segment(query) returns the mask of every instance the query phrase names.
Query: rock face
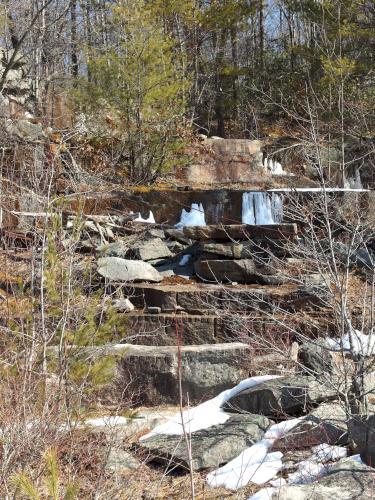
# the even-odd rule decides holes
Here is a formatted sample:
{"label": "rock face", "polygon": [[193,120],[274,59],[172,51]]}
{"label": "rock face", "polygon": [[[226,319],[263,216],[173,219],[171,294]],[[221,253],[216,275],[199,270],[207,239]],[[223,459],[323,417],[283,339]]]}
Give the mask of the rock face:
{"label": "rock face", "polygon": [[160,282],[163,278],[157,270],[152,267],[149,263],[145,262],[128,260],[116,257],[106,257],[98,259],[98,273],[103,277],[113,281],[123,281],[128,282],[139,281]]}
{"label": "rock face", "polygon": [[[263,177],[263,163],[262,142],[257,140],[239,139],[225,139],[213,137],[203,140],[200,150],[204,145],[204,149],[199,154],[199,160],[185,168],[180,174],[180,177],[189,182],[197,183],[216,184],[235,182],[250,182]],[[197,158],[196,151],[193,157]],[[210,151],[211,154],[206,153]]]}
{"label": "rock face", "polygon": [[273,500],[327,500],[331,499],[348,500],[368,500],[373,499],[374,493],[374,485],[375,477],[374,470],[362,464],[357,464],[352,460],[342,460],[334,465],[328,474],[322,478],[309,484],[285,486],[271,494],[269,498]]}
{"label": "rock face", "polygon": [[[244,366],[247,349],[246,345],[239,343],[223,344],[192,346],[181,347],[181,367],[182,389],[184,401],[188,392],[190,403],[199,402],[215,396],[223,390],[233,387],[242,379],[246,377],[248,372]],[[164,402],[179,403],[179,382],[178,365],[179,352],[176,346],[155,347],[151,346],[133,346],[129,346],[119,362],[120,378],[121,386],[126,387],[129,392],[136,391],[141,402],[145,404],[156,404]]]}
{"label": "rock face", "polygon": [[[272,422],[265,417],[257,415],[245,414],[247,415],[233,415],[226,423],[191,433],[192,467],[196,471],[212,467],[217,467],[228,462],[237,456],[246,448],[262,438],[266,430]],[[171,463],[187,469],[189,468],[189,462],[186,444],[183,436],[155,435],[141,441],[141,447],[149,452],[149,459],[163,463]]]}
{"label": "rock face", "polygon": [[286,414],[293,415],[299,414],[306,410],[309,406],[337,398],[336,392],[332,389],[318,382],[311,377],[303,376],[292,376],[267,381],[257,386],[244,391],[229,400],[225,405],[225,409],[228,411],[240,412],[244,411],[271,416],[281,416]]}
{"label": "rock face", "polygon": [[195,263],[195,272],[200,279],[211,281],[231,281],[245,283],[254,282],[255,278],[255,265],[253,261],[249,259],[245,259],[243,260],[200,260]]}
{"label": "rock face", "polygon": [[350,420],[348,424],[350,436],[354,444],[356,451],[360,453],[362,459],[369,465],[374,466],[375,464],[375,415],[369,415],[371,416],[361,417],[359,416]]}

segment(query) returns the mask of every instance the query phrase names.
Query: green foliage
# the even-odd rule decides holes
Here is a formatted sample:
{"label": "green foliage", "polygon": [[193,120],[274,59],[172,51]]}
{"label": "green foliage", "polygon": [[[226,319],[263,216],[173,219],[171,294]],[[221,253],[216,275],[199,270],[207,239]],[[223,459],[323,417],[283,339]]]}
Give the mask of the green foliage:
{"label": "green foliage", "polygon": [[176,47],[176,41],[165,33],[157,16],[158,10],[145,0],[123,0],[113,7],[112,16],[113,29],[118,41],[117,45],[104,50],[90,52],[89,72],[91,79],[82,86],[77,98],[86,111],[90,111],[95,120],[101,124],[102,130],[108,129],[106,121],[110,115],[112,135],[118,139],[120,146],[125,152],[127,170],[131,180],[154,180],[162,171],[167,171],[179,161],[184,144],[180,131],[186,106],[186,97],[190,83],[185,71],[183,57]]}
{"label": "green foliage", "polygon": [[[43,482],[48,494],[48,498],[52,498],[52,500],[74,500],[79,498],[77,484],[73,482],[68,482],[63,489],[59,475],[58,461],[57,454],[55,449],[51,449],[46,452],[44,459],[45,465],[45,473],[43,478]],[[29,475],[25,473],[18,473],[12,477],[12,482],[16,489],[21,495],[29,500],[41,500],[44,496],[44,487],[38,488],[37,482],[36,484]],[[40,489],[43,493],[39,493]]]}

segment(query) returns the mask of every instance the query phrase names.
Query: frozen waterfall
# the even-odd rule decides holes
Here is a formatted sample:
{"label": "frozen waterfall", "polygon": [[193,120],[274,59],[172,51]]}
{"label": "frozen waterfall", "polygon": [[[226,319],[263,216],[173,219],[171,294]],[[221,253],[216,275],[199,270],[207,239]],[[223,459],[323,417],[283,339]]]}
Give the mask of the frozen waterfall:
{"label": "frozen waterfall", "polygon": [[176,224],[176,227],[193,226],[206,226],[205,216],[204,209],[202,203],[198,204],[199,203],[192,203],[190,211],[183,209],[181,215],[180,222]]}
{"label": "frozen waterfall", "polygon": [[242,206],[242,223],[251,225],[272,224],[281,223],[283,218],[283,199],[282,195],[276,193],[256,192],[248,192],[243,193]]}

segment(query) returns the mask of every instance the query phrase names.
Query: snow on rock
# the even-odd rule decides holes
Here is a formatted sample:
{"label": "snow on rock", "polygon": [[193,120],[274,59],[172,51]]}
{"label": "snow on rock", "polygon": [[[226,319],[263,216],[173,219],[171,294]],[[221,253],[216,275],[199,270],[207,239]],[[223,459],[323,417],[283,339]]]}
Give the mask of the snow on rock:
{"label": "snow on rock", "polygon": [[258,484],[263,484],[275,477],[282,468],[282,463],[281,459],[283,455],[281,452],[269,452],[274,442],[281,437],[298,424],[301,420],[299,417],[298,418],[272,425],[266,433],[261,441],[246,449],[237,457],[222,467],[214,471],[207,476],[207,483],[212,487],[222,486],[229,489],[237,489],[246,485],[250,482]]}
{"label": "snow on rock", "polygon": [[[260,384],[270,379],[279,378],[279,376],[273,375],[265,375],[252,377],[244,380],[234,387],[224,391],[214,398],[207,401],[197,406],[183,412],[183,421],[188,432],[195,432],[202,429],[206,429],[215,425],[223,424],[230,418],[229,414],[224,412],[222,408],[225,402],[239,393],[245,390]],[[156,427],[149,433],[141,437],[141,441],[149,437],[156,434],[175,435],[182,435],[183,433],[181,414],[177,413],[163,424]]]}
{"label": "snow on rock", "polygon": [[207,475],[207,483],[212,487],[217,487],[222,486],[228,489],[235,490],[247,485],[250,481],[256,484],[264,484],[277,475],[282,467],[282,463],[281,459],[283,455],[281,452],[273,452],[269,453],[268,451],[272,444],[269,440],[262,440],[254,445],[246,449],[237,457],[222,467]]}
{"label": "snow on rock", "polygon": [[324,443],[313,447],[312,448],[314,458],[318,461],[325,463],[338,460],[347,457],[347,449],[344,447],[331,445]]}
{"label": "snow on rock", "polygon": [[312,454],[308,460],[301,461],[297,465],[297,471],[289,475],[287,479],[287,484],[304,484],[309,483],[320,477],[321,477],[327,473],[331,467],[328,462],[336,461],[347,456],[347,449],[344,447],[330,445],[325,443],[312,447]]}
{"label": "snow on rock", "polygon": [[277,489],[273,487],[266,487],[268,488],[263,488],[250,497],[249,498],[248,500],[271,500],[273,496],[273,493],[278,490]]}
{"label": "snow on rock", "polygon": [[325,341],[326,345],[331,349],[337,351],[341,351],[342,348],[345,351],[351,351],[351,340],[352,342],[353,350],[353,354],[360,354],[366,356],[372,356],[375,352],[375,334],[366,335],[357,330],[352,329],[351,334],[347,334],[342,337],[342,339],[334,339],[327,337]]}
{"label": "snow on rock", "polygon": [[180,228],[186,226],[206,226],[205,215],[204,209],[202,203],[198,204],[199,203],[192,203],[190,212],[182,208],[181,218],[180,216],[180,222],[175,225],[175,227]]}
{"label": "snow on rock", "polygon": [[141,214],[139,213],[138,217],[134,219],[134,221],[148,223],[156,223],[155,220],[154,216],[152,211],[149,212],[149,217],[146,219],[142,218]]}
{"label": "snow on rock", "polygon": [[288,475],[287,482],[289,484],[305,484],[309,483],[322,476],[328,471],[330,467],[323,463],[317,462],[311,459],[302,461],[297,464],[297,471]]}

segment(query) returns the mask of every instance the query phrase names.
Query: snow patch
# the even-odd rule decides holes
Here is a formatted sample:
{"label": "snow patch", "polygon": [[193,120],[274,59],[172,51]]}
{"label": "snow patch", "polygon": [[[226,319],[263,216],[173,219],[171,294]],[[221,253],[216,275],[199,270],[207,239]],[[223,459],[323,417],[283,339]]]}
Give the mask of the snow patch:
{"label": "snow patch", "polygon": [[[197,406],[183,412],[183,422],[188,432],[194,432],[224,423],[230,418],[230,414],[224,412],[222,406],[231,398],[245,390],[258,385],[268,380],[279,378],[279,376],[273,375],[265,375],[252,377],[244,380],[234,387],[224,391],[214,398],[207,401]],[[143,440],[157,434],[172,435],[182,435],[183,433],[181,414],[178,413],[167,420],[167,422],[156,427],[149,433],[141,437],[140,440]]]}
{"label": "snow patch", "polygon": [[353,329],[351,333],[346,334],[340,339],[335,339],[327,337],[325,340],[327,347],[335,351],[341,351],[342,348],[345,351],[351,351],[351,340],[352,342],[353,354],[360,354],[364,356],[372,356],[375,352],[375,334],[366,335],[358,330]]}
{"label": "snow patch", "polygon": [[283,455],[281,452],[275,452],[269,453],[268,451],[272,444],[271,440],[262,440],[249,448],[245,449],[240,455],[222,467],[207,475],[207,483],[212,487],[217,487],[222,486],[228,489],[235,490],[247,485],[250,481],[256,484],[264,484],[277,475],[282,468],[282,463],[281,459]]}
{"label": "snow patch", "polygon": [[301,421],[301,418],[291,419],[291,420],[272,425],[266,433],[261,441],[246,449],[237,457],[222,467],[215,470],[207,476],[207,483],[212,487],[222,486],[229,489],[237,489],[247,485],[250,481],[257,484],[263,484],[275,477],[282,468],[282,463],[281,459],[283,455],[281,452],[273,452],[269,453],[269,451],[275,441],[284,435]]}

